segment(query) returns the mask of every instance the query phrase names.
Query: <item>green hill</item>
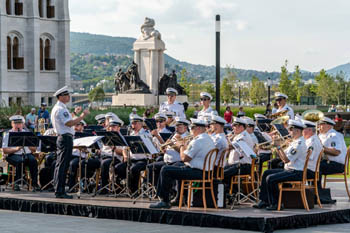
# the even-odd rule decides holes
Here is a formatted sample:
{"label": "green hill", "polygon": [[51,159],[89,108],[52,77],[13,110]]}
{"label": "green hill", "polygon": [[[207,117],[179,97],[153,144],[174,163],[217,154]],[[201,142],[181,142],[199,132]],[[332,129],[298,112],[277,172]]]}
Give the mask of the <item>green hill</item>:
{"label": "green hill", "polygon": [[[97,35],[85,33],[70,32],[71,48],[71,73],[73,78],[80,78],[84,81],[84,85],[95,85],[100,79],[112,79],[112,77],[119,68],[125,69],[127,65],[132,62],[133,54],[132,48],[135,38],[121,37],[116,37],[101,35]],[[182,61],[180,61],[166,54],[165,55],[165,68],[167,73],[170,73],[174,69],[178,73],[184,68],[185,68],[189,77],[193,77],[197,82],[212,81],[215,79],[215,66],[197,65]],[[278,79],[281,73],[277,72],[272,72],[238,69],[234,69],[238,79],[245,81],[251,80],[252,76],[255,76],[262,80],[266,80],[269,76],[273,80]],[[303,79],[308,79],[313,78],[314,74],[307,72],[302,72]],[[221,78],[226,74],[224,67],[221,70]]]}

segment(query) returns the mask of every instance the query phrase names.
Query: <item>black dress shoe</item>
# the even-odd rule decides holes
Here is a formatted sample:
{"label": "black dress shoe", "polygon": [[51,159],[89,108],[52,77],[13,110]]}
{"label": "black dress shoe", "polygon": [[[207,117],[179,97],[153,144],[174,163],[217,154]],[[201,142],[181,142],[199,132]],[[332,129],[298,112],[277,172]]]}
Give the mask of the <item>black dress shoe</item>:
{"label": "black dress shoe", "polygon": [[149,208],[157,209],[161,209],[162,208],[167,209],[171,208],[171,206],[169,202],[159,201],[161,202],[155,203],[150,205]]}
{"label": "black dress shoe", "polygon": [[66,199],[73,199],[73,196],[69,195],[65,193],[63,194],[58,194],[54,195],[57,197],[55,198]]}
{"label": "black dress shoe", "polygon": [[253,205],[253,208],[262,209],[267,207],[269,205],[267,203],[263,201],[259,201],[257,204]]}
{"label": "black dress shoe", "polygon": [[32,191],[34,192],[41,191],[41,190],[38,184],[36,184],[32,186]]}
{"label": "black dress shoe", "polygon": [[20,191],[20,189],[19,185],[15,184],[14,187],[14,191]]}
{"label": "black dress shoe", "polygon": [[[273,204],[271,205],[267,207],[266,206],[266,210],[268,210],[273,211],[278,209],[278,204]],[[281,205],[281,206],[280,210],[284,210],[282,209],[284,208],[282,204]]]}

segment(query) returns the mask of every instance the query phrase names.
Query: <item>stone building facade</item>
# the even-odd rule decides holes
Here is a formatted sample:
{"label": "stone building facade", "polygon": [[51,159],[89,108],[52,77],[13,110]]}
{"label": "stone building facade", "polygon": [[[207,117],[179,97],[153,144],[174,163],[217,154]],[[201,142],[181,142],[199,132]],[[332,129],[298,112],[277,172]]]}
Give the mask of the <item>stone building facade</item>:
{"label": "stone building facade", "polygon": [[43,101],[49,105],[55,104],[56,100],[52,95],[56,90],[65,85],[70,85],[70,49],[69,42],[70,24],[68,0],[0,0],[0,99],[3,105],[9,105],[13,103],[19,104],[39,106]]}

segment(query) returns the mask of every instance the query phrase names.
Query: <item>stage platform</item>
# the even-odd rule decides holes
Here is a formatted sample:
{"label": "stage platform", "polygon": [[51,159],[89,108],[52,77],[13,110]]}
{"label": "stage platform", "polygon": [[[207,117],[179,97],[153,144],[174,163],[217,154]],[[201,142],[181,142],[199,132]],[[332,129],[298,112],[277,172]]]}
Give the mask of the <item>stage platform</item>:
{"label": "stage platform", "polygon": [[132,221],[179,225],[222,228],[246,230],[265,232],[272,232],[278,229],[284,229],[303,228],[316,225],[343,223],[350,223],[350,203],[346,194],[345,188],[343,183],[332,183],[328,185],[332,188],[332,197],[338,201],[333,205],[323,205],[322,210],[317,206],[308,212],[302,209],[286,209],[282,211],[272,211],[260,210],[252,208],[250,204],[244,204],[232,209],[208,209],[205,211],[201,208],[189,208],[185,207],[180,210],[176,207],[169,210],[159,210],[149,209],[148,207],[151,202],[147,199],[140,200],[134,204],[130,199],[101,196],[92,197],[91,195],[83,194],[80,199],[75,198],[71,200],[54,198],[54,194],[46,192],[39,193],[27,192],[14,192],[10,191],[0,192],[0,209],[48,214],[55,214],[76,216],[98,218],[126,220]]}

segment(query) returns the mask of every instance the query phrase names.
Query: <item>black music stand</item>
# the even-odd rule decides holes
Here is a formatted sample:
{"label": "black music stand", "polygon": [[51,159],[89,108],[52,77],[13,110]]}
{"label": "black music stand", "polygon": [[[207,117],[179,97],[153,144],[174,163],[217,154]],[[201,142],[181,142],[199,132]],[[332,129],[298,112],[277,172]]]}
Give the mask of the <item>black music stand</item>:
{"label": "black music stand", "polygon": [[23,189],[23,180],[28,186],[28,183],[23,179],[23,175],[25,158],[25,147],[38,147],[39,143],[39,140],[37,136],[32,132],[9,132],[9,137],[8,146],[11,147],[22,147],[22,154],[21,173],[21,177],[20,179],[15,181],[15,184],[19,182],[21,182],[21,186]]}
{"label": "black music stand", "polygon": [[[148,146],[154,146],[153,144],[149,145],[147,144],[141,136],[126,136],[125,139],[128,143],[130,147],[131,152],[134,154],[146,154],[150,155],[155,153],[152,153],[152,148],[148,148]],[[147,172],[146,185],[146,189],[142,188],[142,192],[136,197],[134,198],[133,203],[135,204],[137,200],[143,197],[144,195],[149,197],[150,200],[155,196],[156,192],[154,184],[154,176],[155,178],[154,172],[154,168],[153,166],[153,171],[152,182],[150,182],[149,177],[149,172]],[[149,165],[151,157],[147,156],[146,155],[147,163],[146,168],[147,170],[147,165]],[[137,194],[138,190],[131,196],[133,197]]]}
{"label": "black music stand", "polygon": [[149,129],[151,131],[155,129],[157,129],[156,120],[152,118],[147,118],[146,120],[145,118],[145,123],[146,125]]}
{"label": "black music stand", "polygon": [[174,134],[172,133],[159,133],[165,143],[169,138],[170,140],[170,137]]}
{"label": "black music stand", "polygon": [[[95,192],[94,196],[101,192],[102,190],[107,189],[108,191],[112,191],[112,192],[116,198],[117,194],[116,191],[118,190],[115,188],[121,188],[120,186],[115,183],[115,170],[114,166],[115,158],[115,153],[114,151],[116,146],[119,146],[128,147],[128,145],[125,139],[121,133],[114,131],[96,131],[96,135],[101,136],[105,136],[102,138],[102,142],[104,145],[112,147],[112,161],[110,165],[110,170],[112,173],[112,190],[108,189],[109,184],[105,186],[98,190],[95,190]],[[130,190],[128,182],[129,177],[128,176],[129,157],[128,155],[127,167],[126,180],[127,178],[126,186],[122,189],[121,193],[125,194],[130,197]]]}
{"label": "black music stand", "polygon": [[[41,143],[40,145],[41,149],[41,152],[47,153],[51,153],[52,151],[56,156],[54,157],[57,157],[57,136],[38,136],[39,139]],[[52,179],[52,180],[40,189],[40,191],[42,191],[46,189],[49,185],[53,185],[54,181],[54,179]]]}

